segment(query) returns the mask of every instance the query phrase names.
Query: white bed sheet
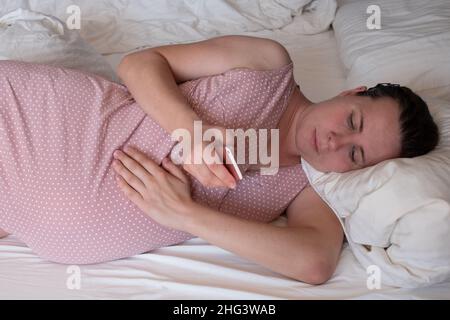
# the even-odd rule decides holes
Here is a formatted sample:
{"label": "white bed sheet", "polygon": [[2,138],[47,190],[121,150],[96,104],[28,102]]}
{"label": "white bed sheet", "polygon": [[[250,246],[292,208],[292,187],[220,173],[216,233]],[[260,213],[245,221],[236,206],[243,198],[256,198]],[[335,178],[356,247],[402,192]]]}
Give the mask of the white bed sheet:
{"label": "white bed sheet", "polygon": [[162,248],[149,253],[101,264],[80,266],[80,289],[68,289],[67,282],[72,273],[68,273],[69,266],[44,261],[33,254],[31,250],[13,236],[0,240],[0,299],[248,299],[252,300],[267,299],[441,299],[449,296],[450,291],[448,283],[420,289],[402,289],[382,286],[379,290],[368,290],[366,284],[366,272],[355,259],[349,248],[345,246],[337,269],[333,278],[324,285],[313,286],[289,279],[210,244],[199,238],[192,239],[180,245]]}
{"label": "white bed sheet", "polygon": [[[337,269],[331,280],[320,286],[311,286],[285,277],[197,238],[187,241],[182,244],[159,249],[145,254],[101,264],[80,266],[81,289],[68,289],[67,282],[70,274],[66,273],[68,266],[44,261],[36,256],[19,240],[12,235],[0,240],[0,299],[427,299],[450,298],[450,282],[426,288],[414,289],[404,289],[382,286],[381,289],[369,290],[366,285],[367,273],[355,259],[349,248],[345,246]],[[289,32],[265,30],[246,34],[276,39],[285,45],[289,51],[294,62],[296,80],[307,97],[314,101],[319,101],[330,98],[343,90],[345,78],[344,69],[339,59],[332,30],[314,35],[302,35]],[[115,67],[124,53],[105,56],[110,64]],[[281,216],[275,223],[286,223],[286,216]]]}

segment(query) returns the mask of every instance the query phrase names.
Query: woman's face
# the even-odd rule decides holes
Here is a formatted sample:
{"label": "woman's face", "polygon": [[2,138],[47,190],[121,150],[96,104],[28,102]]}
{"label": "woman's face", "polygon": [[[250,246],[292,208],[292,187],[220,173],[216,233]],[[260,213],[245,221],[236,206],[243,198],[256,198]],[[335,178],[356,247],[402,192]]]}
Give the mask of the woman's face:
{"label": "woman's face", "polygon": [[388,98],[379,98],[375,100],[365,96],[356,96],[357,91],[364,91],[366,87],[361,87],[346,91],[331,99],[308,106],[304,111],[296,125],[296,146],[301,156],[317,170],[324,172],[344,172],[373,165],[384,160],[399,157],[401,148],[400,139],[399,107],[395,100]]}

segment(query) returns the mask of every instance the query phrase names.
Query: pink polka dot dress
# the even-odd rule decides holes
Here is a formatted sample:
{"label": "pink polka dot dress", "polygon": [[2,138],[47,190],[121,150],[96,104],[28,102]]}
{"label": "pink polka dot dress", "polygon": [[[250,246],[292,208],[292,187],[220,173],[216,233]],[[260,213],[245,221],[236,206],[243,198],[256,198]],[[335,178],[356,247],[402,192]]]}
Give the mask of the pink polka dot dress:
{"label": "pink polka dot dress", "polygon": [[[177,244],[194,237],[188,233],[162,226],[147,216],[122,193],[115,180],[115,173],[112,167],[113,151],[129,145],[137,148],[159,164],[176,143],[169,134],[139,107],[125,86],[108,81],[98,76],[70,69],[15,61],[0,61],[0,228],[15,235],[43,259],[66,264],[93,264],[128,257],[150,251],[156,248]],[[227,128],[275,128],[296,85],[293,76],[293,63],[277,69],[262,71],[238,68],[216,75],[197,79],[180,84],[179,88],[202,119]],[[261,175],[259,171],[245,171],[235,190],[219,187],[204,187],[191,176],[192,199],[223,212],[254,220],[268,222],[278,217],[295,197],[308,183],[300,164],[281,168],[276,175]]]}

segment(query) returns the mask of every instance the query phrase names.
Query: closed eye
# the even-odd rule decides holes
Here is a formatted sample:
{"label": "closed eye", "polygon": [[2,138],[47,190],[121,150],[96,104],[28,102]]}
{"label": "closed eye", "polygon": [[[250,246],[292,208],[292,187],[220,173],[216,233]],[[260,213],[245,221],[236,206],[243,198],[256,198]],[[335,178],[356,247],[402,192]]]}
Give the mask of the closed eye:
{"label": "closed eye", "polygon": [[[352,111],[348,118],[347,123],[348,121],[348,127],[353,131],[356,129],[354,125],[353,116],[354,112]],[[349,155],[350,159],[352,162],[352,163],[356,165],[357,164],[355,160],[355,151],[356,147],[353,145],[350,150]]]}
{"label": "closed eye", "polygon": [[350,151],[349,156],[353,164],[354,162],[355,166],[357,164],[355,160],[355,146],[352,146]]}
{"label": "closed eye", "polygon": [[[348,126],[352,131],[356,131],[360,133],[364,132],[363,131],[364,117],[362,110],[359,110],[360,115],[359,128],[355,128],[354,117],[354,110],[352,110],[352,111],[347,119]],[[360,164],[362,168],[366,165],[366,161],[364,149],[362,147],[358,147],[359,154],[360,158]],[[355,154],[357,150],[357,146],[353,145],[350,150],[349,152],[349,156],[353,164],[357,165],[355,158]]]}
{"label": "closed eye", "polygon": [[348,125],[351,130],[355,130],[355,128],[353,118],[353,111],[352,111],[348,118]]}

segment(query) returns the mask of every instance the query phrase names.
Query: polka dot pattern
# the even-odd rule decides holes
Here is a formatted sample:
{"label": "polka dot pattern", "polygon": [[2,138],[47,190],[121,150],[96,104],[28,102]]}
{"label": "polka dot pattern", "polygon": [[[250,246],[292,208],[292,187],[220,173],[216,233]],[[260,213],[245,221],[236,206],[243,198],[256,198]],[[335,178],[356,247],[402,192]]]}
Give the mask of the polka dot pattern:
{"label": "polka dot pattern", "polygon": [[[111,166],[113,150],[133,145],[159,164],[175,144],[168,133],[141,109],[124,86],[81,71],[15,61],[0,61],[0,227],[21,239],[40,257],[56,262],[71,264],[90,264],[124,258],[182,242],[194,237],[190,234],[162,226],[148,217],[123,195],[114,179],[115,173]],[[291,64],[267,72],[241,68],[233,69],[221,74],[197,79],[180,84],[180,89],[203,120],[230,128],[274,128],[286,107],[290,95],[295,86]],[[281,214],[290,202],[308,183],[300,164],[292,167],[280,168],[275,176],[263,176],[256,171],[246,172],[235,190],[204,187],[192,177],[192,195],[195,200],[227,213],[262,221],[269,221]]]}

